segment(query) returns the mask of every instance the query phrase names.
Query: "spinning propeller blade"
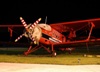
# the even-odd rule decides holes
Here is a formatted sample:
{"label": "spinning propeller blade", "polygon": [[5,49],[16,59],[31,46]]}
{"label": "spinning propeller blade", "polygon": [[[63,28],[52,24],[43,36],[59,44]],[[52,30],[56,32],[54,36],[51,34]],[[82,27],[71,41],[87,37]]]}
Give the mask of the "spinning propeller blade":
{"label": "spinning propeller blade", "polygon": [[40,18],[34,22],[31,26],[30,29],[34,28],[41,20],[41,18]]}
{"label": "spinning propeller blade", "polygon": [[24,36],[24,34],[20,35],[16,40],[15,38],[15,42],[16,42]]}
{"label": "spinning propeller blade", "polygon": [[20,19],[27,32],[29,32],[28,26],[22,17],[20,17]]}
{"label": "spinning propeller blade", "polygon": [[[30,33],[30,29],[33,29],[41,20],[41,19],[40,17],[37,21],[36,19],[36,23],[35,21],[28,29],[28,26],[22,17],[20,17],[20,19],[27,32],[29,33],[31,37],[30,39],[35,43],[36,43],[34,38],[33,38],[31,33]],[[24,36],[24,33],[18,37],[15,41],[16,42]]]}

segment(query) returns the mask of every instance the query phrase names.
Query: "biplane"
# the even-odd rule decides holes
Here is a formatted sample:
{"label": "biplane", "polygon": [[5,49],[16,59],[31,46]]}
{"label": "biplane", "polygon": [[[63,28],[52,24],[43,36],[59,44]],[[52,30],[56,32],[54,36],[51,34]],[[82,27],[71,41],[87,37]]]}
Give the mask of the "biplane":
{"label": "biplane", "polygon": [[[44,23],[39,23],[41,20],[41,18],[40,18],[33,23],[27,24],[23,18],[21,16],[20,18],[22,25],[0,25],[0,27],[9,27],[10,32],[10,36],[12,36],[12,31],[14,30],[10,27],[16,28],[14,27],[23,27],[25,28],[23,33],[17,38],[16,37],[15,42],[18,42],[23,36],[29,39],[30,41],[30,45],[27,51],[24,52],[25,55],[27,55],[41,48],[43,48],[48,52],[52,54],[54,56],[56,56],[57,55],[56,50],[58,50],[58,49],[63,51],[67,50],[65,51],[71,51],[75,49],[75,47],[86,46],[88,49],[88,46],[95,45],[100,45],[100,31],[99,33],[100,25],[100,18],[91,19],[83,20],[73,21],[69,22],[65,22],[50,24],[51,25]],[[96,36],[92,35],[96,32],[98,32]],[[34,47],[31,45],[35,44],[36,46]],[[93,34],[93,30],[95,30],[94,32]]]}

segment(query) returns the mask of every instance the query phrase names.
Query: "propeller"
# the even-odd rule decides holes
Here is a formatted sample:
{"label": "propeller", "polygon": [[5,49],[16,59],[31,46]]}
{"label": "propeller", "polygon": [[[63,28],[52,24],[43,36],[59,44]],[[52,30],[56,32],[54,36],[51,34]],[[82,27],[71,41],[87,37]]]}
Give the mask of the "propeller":
{"label": "propeller", "polygon": [[28,26],[22,17],[20,17],[20,19],[27,32],[29,32]]}
{"label": "propeller", "polygon": [[[33,38],[30,30],[34,28],[41,20],[41,18],[40,18],[34,22],[31,26],[28,26],[22,17],[20,17],[20,19],[22,23],[25,28],[26,32],[28,32],[29,35],[30,33],[30,38],[36,45],[36,42],[34,38]],[[24,33],[20,35],[16,40],[15,38],[15,42],[16,42],[22,38],[24,35],[25,37],[25,31]]]}
{"label": "propeller", "polygon": [[24,36],[24,34],[20,35],[16,40],[15,38],[15,42],[16,42]]}

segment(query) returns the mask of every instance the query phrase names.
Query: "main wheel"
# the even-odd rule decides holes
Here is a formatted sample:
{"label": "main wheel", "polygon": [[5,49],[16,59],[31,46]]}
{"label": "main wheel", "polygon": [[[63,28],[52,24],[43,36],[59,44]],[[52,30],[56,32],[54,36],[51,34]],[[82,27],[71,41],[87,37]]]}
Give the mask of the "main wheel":
{"label": "main wheel", "polygon": [[54,57],[58,56],[57,55],[57,54],[54,50],[52,53],[53,58]]}

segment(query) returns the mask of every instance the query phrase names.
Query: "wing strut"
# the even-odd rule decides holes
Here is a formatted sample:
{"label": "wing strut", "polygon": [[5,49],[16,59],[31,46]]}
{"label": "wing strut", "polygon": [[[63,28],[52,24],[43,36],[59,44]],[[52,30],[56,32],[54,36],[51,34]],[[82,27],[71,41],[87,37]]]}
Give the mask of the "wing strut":
{"label": "wing strut", "polygon": [[87,39],[89,42],[91,34],[93,29],[93,27],[95,27],[94,23],[92,22],[91,21],[91,26],[89,34]]}
{"label": "wing strut", "polygon": [[89,41],[92,33],[93,27],[95,27],[94,23],[92,22],[90,22],[91,26],[89,34],[86,40],[87,40],[86,45],[86,47],[89,54],[89,52],[88,41]]}

